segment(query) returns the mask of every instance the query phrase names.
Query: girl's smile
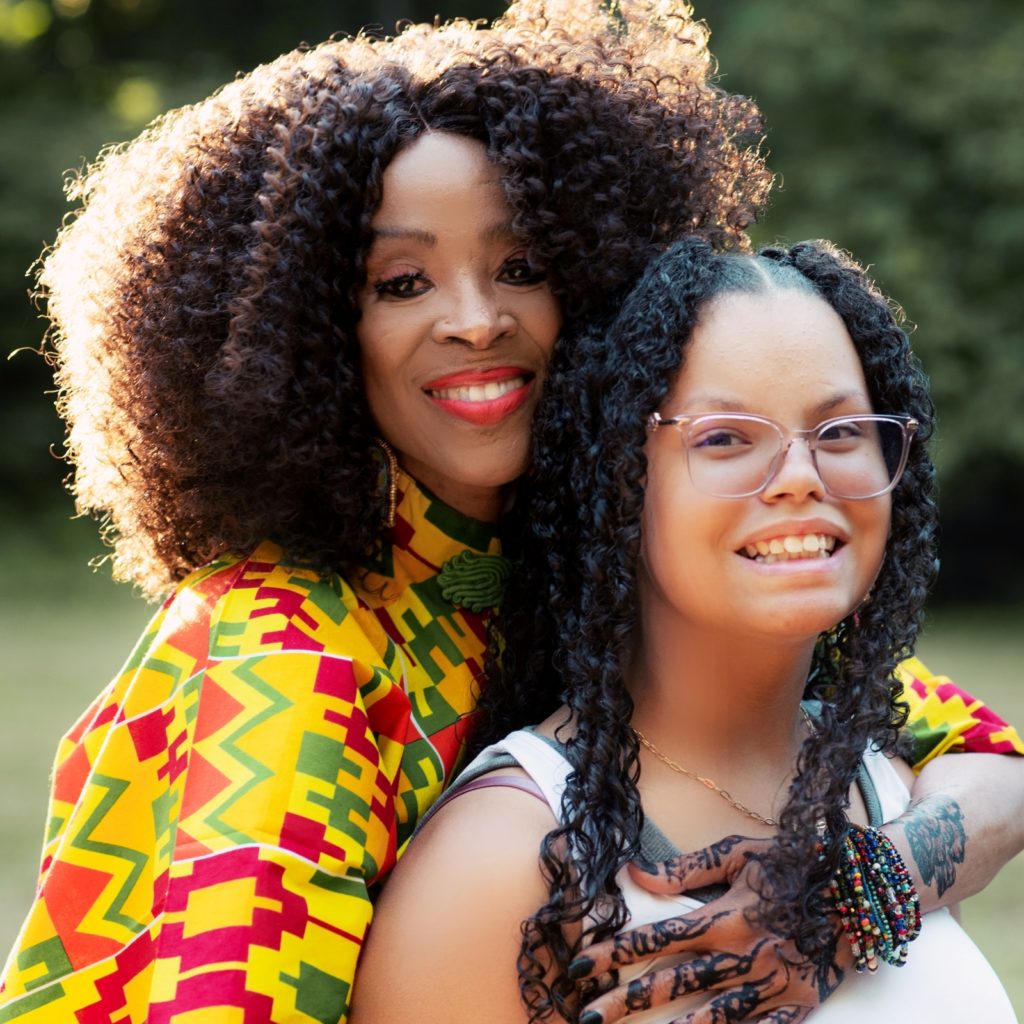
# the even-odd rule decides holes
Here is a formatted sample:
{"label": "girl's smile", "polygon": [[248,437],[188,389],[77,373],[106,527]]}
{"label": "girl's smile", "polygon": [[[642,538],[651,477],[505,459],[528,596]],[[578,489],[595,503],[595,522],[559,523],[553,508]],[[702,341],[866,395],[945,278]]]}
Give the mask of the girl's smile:
{"label": "girl's smile", "polygon": [[[881,562],[889,527],[889,496],[858,500],[836,498],[826,491],[808,446],[801,441],[788,446],[761,492],[743,497],[718,497],[693,484],[679,430],[654,430],[648,442],[648,485],[643,524],[645,614],[671,614],[676,629],[694,627],[694,644],[707,629],[732,631],[737,635],[810,640],[849,614],[865,598]],[[873,412],[860,360],[840,318],[822,298],[799,290],[775,290],[756,294],[724,294],[703,309],[685,352],[682,369],[660,411],[665,419],[679,414],[742,413],[769,417],[795,431],[813,428],[824,418]]]}

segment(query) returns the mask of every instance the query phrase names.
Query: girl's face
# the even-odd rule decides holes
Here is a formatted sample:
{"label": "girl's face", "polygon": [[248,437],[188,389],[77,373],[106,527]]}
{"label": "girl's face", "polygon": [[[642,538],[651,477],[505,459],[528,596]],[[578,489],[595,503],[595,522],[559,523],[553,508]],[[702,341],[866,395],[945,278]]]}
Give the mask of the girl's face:
{"label": "girl's face", "polygon": [[442,499],[472,516],[493,520],[500,509],[501,488],[515,480],[527,467],[531,420],[561,323],[560,310],[542,274],[528,264],[523,245],[511,232],[512,213],[502,194],[498,169],[489,162],[481,142],[446,133],[425,134],[397,155],[383,174],[383,201],[371,223],[373,235],[367,259],[367,281],[358,298],[362,316],[357,328],[369,407],[382,436],[396,448],[400,464]]}
{"label": "girl's face", "polygon": [[[864,500],[838,499],[826,493],[805,443],[795,440],[766,489],[746,498],[717,498],[696,488],[689,475],[681,432],[667,425],[651,432],[646,448],[649,465],[643,524],[643,566],[639,585],[647,607],[666,609],[681,628],[724,631],[737,636],[809,640],[847,616],[864,599],[880,567],[889,530],[890,495]],[[787,289],[759,294],[726,294],[704,307],[686,350],[683,368],[660,412],[663,417],[685,414],[740,412],[769,417],[791,429],[810,429],[826,418],[873,412],[863,370],[843,321],[824,300],[812,294]],[[767,562],[755,560],[747,550],[774,541],[795,549],[797,538],[806,549],[821,545],[832,553]]]}

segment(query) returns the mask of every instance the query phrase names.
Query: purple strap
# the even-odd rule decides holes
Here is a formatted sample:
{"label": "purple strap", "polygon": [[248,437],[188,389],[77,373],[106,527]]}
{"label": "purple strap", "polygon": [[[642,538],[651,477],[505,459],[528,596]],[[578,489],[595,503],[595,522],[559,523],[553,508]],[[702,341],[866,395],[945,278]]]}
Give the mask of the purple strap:
{"label": "purple strap", "polygon": [[478,778],[459,787],[451,792],[448,796],[449,800],[468,792],[479,789],[494,787],[502,787],[518,789],[535,797],[547,805],[547,801],[541,790],[533,780],[525,777],[510,775],[496,775]]}

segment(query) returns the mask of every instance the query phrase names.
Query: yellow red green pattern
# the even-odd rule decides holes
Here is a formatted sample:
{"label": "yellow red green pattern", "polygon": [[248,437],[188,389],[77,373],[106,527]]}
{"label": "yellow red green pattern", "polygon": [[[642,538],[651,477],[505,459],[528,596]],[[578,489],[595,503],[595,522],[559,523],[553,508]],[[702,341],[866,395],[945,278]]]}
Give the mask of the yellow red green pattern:
{"label": "yellow red green pattern", "polygon": [[338,1021],[345,1018],[356,959],[372,913],[368,890],[386,874],[421,815],[451,778],[462,752],[465,717],[474,706],[486,643],[486,619],[444,600],[435,577],[445,561],[464,550],[496,555],[498,543],[490,527],[460,516],[401,476],[399,506],[389,548],[358,586],[283,563],[280,549],[266,542],[245,559],[220,562],[191,575],[159,611],[122,672],[65,737],[58,752],[37,897],[5,970],[0,1020],[38,1024],[253,1024]]}
{"label": "yellow red green pattern", "polygon": [[934,675],[916,658],[909,658],[899,666],[898,673],[904,688],[904,696],[910,705],[908,728],[914,737],[915,771],[935,757],[951,751],[1024,754],[1024,745],[1016,730],[985,706],[983,702],[955,686],[948,677]]}
{"label": "yellow red green pattern", "polygon": [[[0,1020],[30,1024],[334,1024],[345,1019],[357,957],[372,914],[369,891],[390,870],[416,823],[453,775],[462,751],[465,718],[474,706],[486,642],[486,618],[446,602],[436,576],[445,561],[462,552],[499,553],[490,528],[460,516],[403,477],[396,524],[381,560],[357,585],[282,563],[282,551],[267,542],[246,558],[222,561],[191,575],[159,611],[120,675],[68,733],[58,751],[37,897],[4,972]],[[904,666],[904,680],[924,761],[947,749],[1024,752],[1015,732],[971,698],[913,660]]]}

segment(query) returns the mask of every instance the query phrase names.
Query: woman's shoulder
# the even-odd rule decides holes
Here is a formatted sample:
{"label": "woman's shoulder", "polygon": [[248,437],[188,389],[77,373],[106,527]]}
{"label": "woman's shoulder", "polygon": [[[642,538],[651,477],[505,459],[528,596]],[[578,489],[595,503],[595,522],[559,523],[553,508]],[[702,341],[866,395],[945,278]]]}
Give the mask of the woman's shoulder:
{"label": "woman's shoulder", "polygon": [[182,629],[208,634],[210,654],[216,658],[285,650],[332,651],[343,635],[362,632],[346,621],[359,602],[352,585],[336,573],[323,573],[288,556],[279,545],[266,540],[244,556],[228,555],[195,571],[178,586],[165,605],[165,627],[180,633]]}

